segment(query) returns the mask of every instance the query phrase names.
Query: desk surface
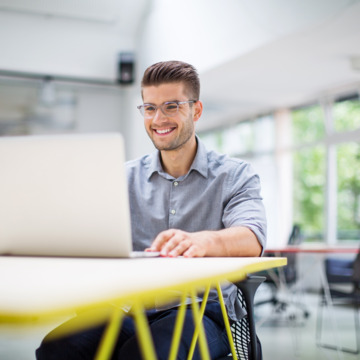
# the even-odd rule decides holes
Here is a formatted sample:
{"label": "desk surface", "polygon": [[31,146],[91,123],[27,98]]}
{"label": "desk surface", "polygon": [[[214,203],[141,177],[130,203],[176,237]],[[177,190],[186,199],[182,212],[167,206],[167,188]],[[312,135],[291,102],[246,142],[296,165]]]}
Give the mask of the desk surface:
{"label": "desk surface", "polygon": [[308,244],[297,245],[291,246],[287,246],[280,248],[269,248],[265,250],[265,253],[270,254],[293,253],[313,253],[328,254],[335,253],[339,254],[343,253],[344,254],[349,253],[358,254],[360,249],[358,245],[357,247],[351,246],[330,246],[323,244],[310,243]]}
{"label": "desk surface", "polygon": [[86,309],[90,306],[97,306],[114,301],[118,304],[131,303],[131,299],[138,296],[149,299],[172,291],[181,291],[186,286],[204,286],[210,282],[227,280],[232,281],[244,280],[247,274],[263,270],[286,265],[286,258],[157,258],[135,259],[90,259],[68,258],[14,257],[0,257],[0,321],[24,321],[29,317],[44,317],[65,314],[72,310]]}

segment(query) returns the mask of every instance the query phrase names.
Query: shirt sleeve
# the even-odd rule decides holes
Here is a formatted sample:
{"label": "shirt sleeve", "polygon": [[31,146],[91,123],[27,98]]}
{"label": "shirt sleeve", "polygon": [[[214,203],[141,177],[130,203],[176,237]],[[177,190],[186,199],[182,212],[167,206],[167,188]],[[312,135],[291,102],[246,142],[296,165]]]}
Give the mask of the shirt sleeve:
{"label": "shirt sleeve", "polygon": [[225,207],[223,215],[223,223],[225,228],[237,226],[243,226],[248,228],[253,231],[262,247],[263,251],[266,244],[266,218],[265,211],[261,195],[261,188],[259,176],[254,171],[251,165],[245,162],[242,162],[235,166],[229,175],[226,187],[228,194],[228,201]]}

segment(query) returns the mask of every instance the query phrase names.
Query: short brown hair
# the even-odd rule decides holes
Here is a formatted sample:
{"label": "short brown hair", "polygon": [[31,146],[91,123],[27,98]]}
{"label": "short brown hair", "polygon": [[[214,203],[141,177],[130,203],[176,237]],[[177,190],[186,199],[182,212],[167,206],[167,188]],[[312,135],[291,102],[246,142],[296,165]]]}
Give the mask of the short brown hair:
{"label": "short brown hair", "polygon": [[156,63],[150,66],[145,70],[141,84],[142,89],[147,86],[157,86],[162,84],[167,83],[183,82],[185,86],[186,91],[190,97],[191,100],[199,100],[200,92],[200,83],[198,73],[194,66],[184,62],[178,61],[166,61]]}

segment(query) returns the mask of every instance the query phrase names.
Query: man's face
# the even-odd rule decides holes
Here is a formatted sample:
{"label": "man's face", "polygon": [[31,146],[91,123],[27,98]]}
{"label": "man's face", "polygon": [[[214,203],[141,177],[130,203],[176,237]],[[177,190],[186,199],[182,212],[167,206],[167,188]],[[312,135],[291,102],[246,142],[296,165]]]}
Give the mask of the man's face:
{"label": "man's face", "polygon": [[[178,149],[186,144],[191,137],[195,135],[195,129],[194,122],[197,121],[201,114],[202,107],[200,102],[193,104],[183,104],[179,105],[179,110],[177,114],[171,117],[164,115],[160,108],[158,108],[153,118],[150,119],[144,118],[144,124],[147,132],[155,147],[160,150],[165,150],[169,151]],[[192,100],[186,94],[183,83],[167,83],[156,86],[152,86],[144,87],[142,92],[144,104],[150,104],[158,106],[165,102],[174,101],[185,101]]]}

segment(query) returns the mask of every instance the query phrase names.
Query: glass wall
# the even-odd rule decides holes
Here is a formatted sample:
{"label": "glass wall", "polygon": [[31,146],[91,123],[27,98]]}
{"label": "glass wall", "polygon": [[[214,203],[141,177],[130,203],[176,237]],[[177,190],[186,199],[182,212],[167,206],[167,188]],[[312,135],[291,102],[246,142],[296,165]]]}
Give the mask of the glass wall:
{"label": "glass wall", "polygon": [[326,184],[325,179],[325,149],[323,145],[318,145],[293,152],[293,222],[300,226],[304,237],[310,241],[323,241],[325,230],[325,188]]}
{"label": "glass wall", "polygon": [[337,148],[337,196],[337,212],[338,216],[337,223],[337,235],[339,240],[343,240],[360,239],[360,143],[351,142],[338,145]]}
{"label": "glass wall", "polygon": [[326,164],[326,151],[324,142],[325,134],[325,128],[324,113],[321,106],[316,104],[294,109],[291,113],[292,128],[293,164],[293,222],[300,226],[303,236],[310,241],[323,241],[325,232],[325,210]]}
{"label": "glass wall", "polygon": [[360,128],[360,104],[358,95],[346,98],[340,99],[335,102],[333,107],[334,129],[339,132],[344,131],[349,131],[354,130]]}

